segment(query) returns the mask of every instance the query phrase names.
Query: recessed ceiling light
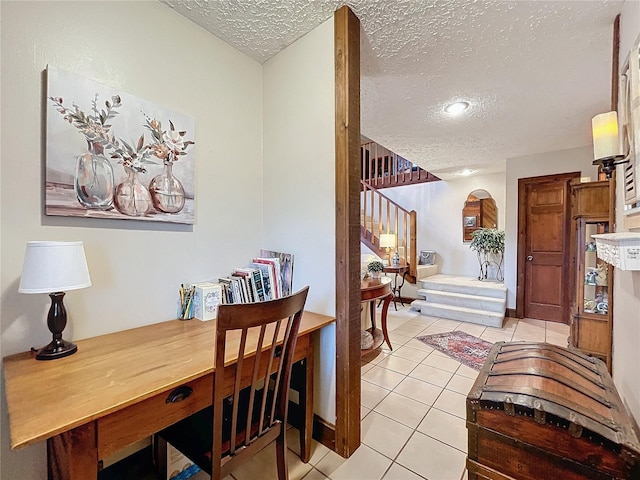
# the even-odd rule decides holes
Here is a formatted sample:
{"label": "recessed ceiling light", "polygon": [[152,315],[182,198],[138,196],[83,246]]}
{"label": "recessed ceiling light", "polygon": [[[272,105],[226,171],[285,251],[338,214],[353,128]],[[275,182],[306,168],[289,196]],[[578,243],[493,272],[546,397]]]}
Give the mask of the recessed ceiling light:
{"label": "recessed ceiling light", "polygon": [[473,172],[473,170],[469,169],[465,169],[460,172],[460,175],[464,176],[468,176],[472,174]]}
{"label": "recessed ceiling light", "polygon": [[454,116],[458,115],[465,111],[469,106],[469,102],[460,101],[462,102],[456,102],[446,106],[444,110],[448,114]]}

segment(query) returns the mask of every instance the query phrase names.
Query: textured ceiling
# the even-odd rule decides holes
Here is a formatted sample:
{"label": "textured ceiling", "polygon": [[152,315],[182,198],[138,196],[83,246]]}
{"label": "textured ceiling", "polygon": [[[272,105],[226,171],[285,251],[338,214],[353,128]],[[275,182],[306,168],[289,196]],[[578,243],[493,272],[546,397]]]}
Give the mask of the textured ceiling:
{"label": "textured ceiling", "polygon": [[[621,9],[622,1],[562,1],[522,0],[509,1],[381,0],[161,0],[178,12],[259,62],[263,62],[329,18],[335,9],[348,3],[361,22],[361,128],[364,135],[444,178],[452,178],[465,167],[480,173],[504,171],[506,158],[583,146],[591,143],[590,120],[595,114],[609,110],[613,20]],[[471,105],[466,115],[452,119],[443,112],[443,106],[455,100],[467,100]]]}

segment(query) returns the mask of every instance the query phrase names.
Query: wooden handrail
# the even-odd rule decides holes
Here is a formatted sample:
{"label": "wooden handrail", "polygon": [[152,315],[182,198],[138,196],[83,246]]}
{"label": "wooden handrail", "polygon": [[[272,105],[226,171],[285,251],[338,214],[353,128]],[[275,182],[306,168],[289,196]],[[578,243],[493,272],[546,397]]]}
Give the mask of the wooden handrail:
{"label": "wooden handrail", "polygon": [[409,211],[380,192],[368,183],[361,180],[362,187],[361,198],[362,213],[361,218],[361,239],[370,248],[375,251],[381,256],[385,256],[386,252],[380,246],[380,234],[385,233],[394,233],[396,237],[396,244],[394,250],[400,253],[403,261],[409,264],[409,274],[414,278],[416,274],[417,252],[417,215],[415,211]]}
{"label": "wooden handrail", "polygon": [[415,164],[391,151],[375,142],[371,141],[361,145],[361,179],[374,187],[379,188],[407,184],[420,183],[439,180],[439,178]]}

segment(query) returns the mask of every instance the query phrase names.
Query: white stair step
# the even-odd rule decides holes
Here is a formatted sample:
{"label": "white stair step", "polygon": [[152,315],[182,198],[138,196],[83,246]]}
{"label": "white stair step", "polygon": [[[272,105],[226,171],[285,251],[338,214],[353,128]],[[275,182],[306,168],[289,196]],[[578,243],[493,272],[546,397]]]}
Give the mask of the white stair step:
{"label": "white stair step", "polygon": [[495,312],[504,312],[506,305],[506,298],[500,298],[487,296],[475,295],[437,290],[421,289],[419,292],[421,296],[426,302],[431,303],[442,304]]}
{"label": "white stair step", "polygon": [[429,277],[421,282],[422,288],[429,290],[437,290],[465,294],[499,298],[506,298],[507,294],[507,289],[502,283],[487,281],[481,281],[473,277],[462,277],[442,274],[438,274]]}
{"label": "white stair step", "polygon": [[421,314],[440,318],[484,325],[492,327],[501,328],[504,320],[504,310],[502,313],[496,312],[490,312],[482,310],[427,302],[420,300],[416,300],[410,305],[415,309],[419,309]]}

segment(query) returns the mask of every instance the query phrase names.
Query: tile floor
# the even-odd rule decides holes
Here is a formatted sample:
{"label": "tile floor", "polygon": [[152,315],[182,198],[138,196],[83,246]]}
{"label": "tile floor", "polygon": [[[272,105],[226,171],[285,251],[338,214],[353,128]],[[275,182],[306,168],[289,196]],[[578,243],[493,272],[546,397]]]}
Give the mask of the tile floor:
{"label": "tile floor", "polygon": [[[455,480],[466,479],[465,463],[467,446],[467,433],[465,425],[465,406],[466,396],[477,375],[476,371],[416,340],[416,336],[456,330],[461,330],[491,342],[524,340],[546,342],[566,346],[569,329],[567,325],[528,319],[506,319],[502,329],[423,316],[407,307],[399,307],[397,312],[391,307],[388,316],[388,328],[393,351],[385,348],[362,364],[361,447],[348,459],[344,459],[324,446],[314,441],[311,461],[304,465],[293,452],[289,451],[289,475],[291,480],[421,480]],[[269,480],[277,478],[274,447],[270,446],[252,460],[229,475],[225,480]],[[289,429],[288,445],[291,450],[298,450],[297,431]]]}

